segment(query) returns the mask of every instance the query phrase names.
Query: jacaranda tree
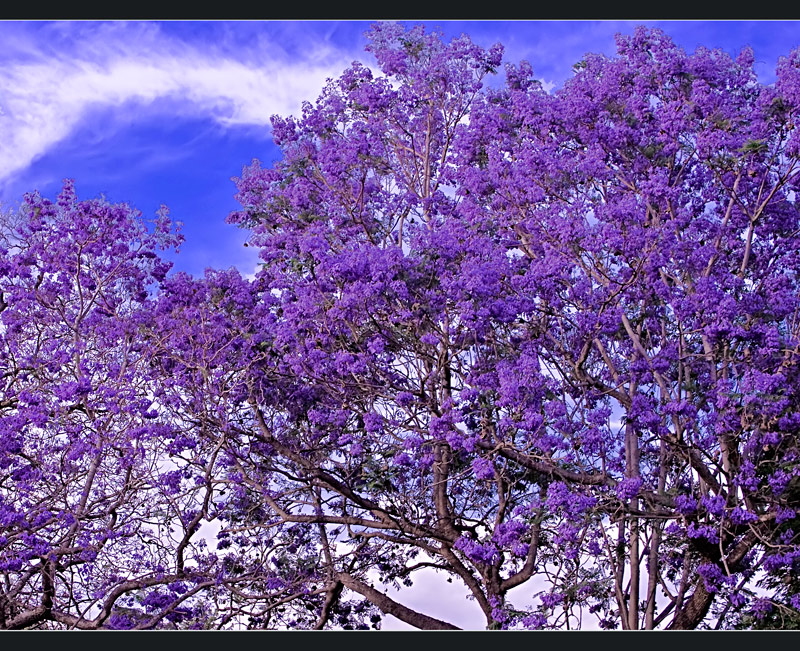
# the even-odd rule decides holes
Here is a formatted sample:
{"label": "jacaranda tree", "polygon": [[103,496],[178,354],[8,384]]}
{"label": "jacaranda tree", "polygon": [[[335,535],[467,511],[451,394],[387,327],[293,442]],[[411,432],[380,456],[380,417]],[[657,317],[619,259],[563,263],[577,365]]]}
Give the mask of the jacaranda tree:
{"label": "jacaranda tree", "polygon": [[[126,209],[64,198],[57,208],[34,196],[19,215],[23,225],[7,235],[2,272],[3,374],[0,551],[7,580],[1,594],[6,628],[52,620],[68,625],[138,627],[367,628],[387,612],[419,628],[456,628],[412,605],[403,590],[425,571],[461,584],[486,617],[474,628],[604,628],[793,627],[800,623],[800,450],[800,210],[800,50],[779,61],[776,84],[758,82],[749,49],[736,57],[702,48],[689,55],[656,29],[618,38],[616,57],[587,55],[561,90],[545,92],[526,63],[505,67],[505,79],[485,86],[501,66],[502,48],[481,49],[464,36],[449,43],[417,26],[377,25],[367,35],[376,70],[354,63],[297,117],[273,117],[273,134],[282,156],[269,168],[254,160],[237,181],[241,209],[228,220],[250,231],[263,263],[252,281],[231,270],[169,276]],[[102,253],[84,243],[106,214],[129,216],[106,234]],[[222,528],[205,551],[199,525],[214,521]],[[38,246],[46,223],[51,244]],[[163,219],[155,233],[171,239]],[[147,530],[149,554],[137,539]]]}
{"label": "jacaranda tree", "polygon": [[[508,68],[504,88],[484,90],[480,81],[500,63],[500,48],[483,51],[462,37],[446,45],[435,35],[391,25],[373,28],[370,47],[383,74],[354,64],[297,118],[274,119],[274,134],[283,156],[270,170],[253,163],[238,182],[243,209],[230,220],[251,229],[264,263],[257,280],[270,316],[259,325],[266,356],[247,382],[252,425],[244,428],[245,441],[263,446],[251,491],[274,519],[307,524],[308,534],[323,551],[335,541],[342,556],[321,555],[332,594],[342,586],[385,608],[348,568],[365,563],[376,569],[376,582],[409,579],[418,568],[433,566],[465,584],[486,615],[486,626],[574,627],[594,614],[601,626],[693,628],[709,622],[732,626],[742,613],[776,611],[796,617],[797,598],[757,583],[797,571],[798,416],[798,183],[800,71],[798,53],[780,62],[775,86],[758,83],[748,49],[735,60],[716,50],[686,54],[658,31],[640,30],[618,42],[618,57],[587,56],[561,91],[544,93],[526,64]],[[533,604],[512,603],[510,589],[536,578],[548,585]],[[412,625],[447,626],[406,613]],[[255,464],[241,459],[244,474]]]}
{"label": "jacaranda tree", "polygon": [[148,291],[162,280],[171,265],[158,257],[158,250],[178,245],[179,237],[163,212],[148,230],[134,209],[100,200],[79,201],[68,182],[54,204],[36,194],[27,195],[18,214],[5,216],[0,233],[0,572],[0,627],[128,628],[193,622],[206,607],[191,600],[202,588],[215,585],[215,577],[203,574],[208,564],[202,544],[192,539],[196,523],[188,512],[205,486],[179,491],[182,475],[192,472],[192,460],[169,463],[169,454],[182,444],[183,436],[160,415],[146,334],[151,325],[153,299]]}

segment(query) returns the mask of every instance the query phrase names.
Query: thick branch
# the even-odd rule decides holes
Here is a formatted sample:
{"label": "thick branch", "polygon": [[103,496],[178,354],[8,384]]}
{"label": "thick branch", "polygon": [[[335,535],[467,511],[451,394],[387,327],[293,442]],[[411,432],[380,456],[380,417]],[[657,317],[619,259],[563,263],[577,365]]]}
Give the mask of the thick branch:
{"label": "thick branch", "polygon": [[336,578],[349,589],[362,595],[386,614],[392,615],[414,627],[425,630],[461,630],[457,626],[415,611],[397,602],[363,582],[356,579],[345,573],[339,573]]}

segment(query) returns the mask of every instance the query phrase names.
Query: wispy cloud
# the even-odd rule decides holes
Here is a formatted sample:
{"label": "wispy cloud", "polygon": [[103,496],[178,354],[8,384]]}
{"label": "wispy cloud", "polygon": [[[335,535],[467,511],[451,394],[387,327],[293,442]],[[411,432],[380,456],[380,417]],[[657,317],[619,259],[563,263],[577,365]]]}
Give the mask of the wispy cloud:
{"label": "wispy cloud", "polygon": [[289,56],[284,49],[262,36],[247,43],[237,43],[229,38],[207,43],[202,36],[189,40],[166,35],[157,24],[58,23],[27,32],[18,28],[0,53],[4,65],[0,66],[0,181],[25,168],[55,144],[69,137],[80,123],[98,109],[124,109],[128,117],[155,104],[177,117],[200,116],[211,117],[223,125],[268,125],[271,114],[299,113],[302,100],[316,98],[327,77],[336,76],[354,58],[320,40],[306,47],[303,57]]}

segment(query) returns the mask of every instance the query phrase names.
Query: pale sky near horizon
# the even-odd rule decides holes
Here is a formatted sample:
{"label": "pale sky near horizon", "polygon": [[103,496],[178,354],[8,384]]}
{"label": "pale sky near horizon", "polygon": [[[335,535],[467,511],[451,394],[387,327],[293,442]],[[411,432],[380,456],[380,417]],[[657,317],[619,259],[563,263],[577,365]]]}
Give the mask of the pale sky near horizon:
{"label": "pale sky near horizon", "polygon": [[[237,209],[232,179],[255,157],[267,167],[280,154],[271,139],[269,116],[298,114],[303,100],[315,101],[327,77],[335,77],[355,59],[374,67],[374,59],[364,51],[368,21],[148,21],[116,22],[73,21],[0,21],[0,205],[13,209],[25,192],[37,190],[52,199],[66,177],[74,179],[79,198],[103,195],[113,202],[127,202],[152,218],[162,203],[168,206],[174,219],[184,222],[185,241],[174,268],[200,275],[205,267],[225,268],[235,266],[248,275],[256,266],[256,252],[242,246],[247,234],[223,222],[230,211]],[[528,60],[547,89],[557,89],[572,73],[572,66],[587,52],[614,53],[614,33],[632,33],[637,21],[430,21],[428,27],[440,27],[447,39],[465,33],[481,46],[504,43],[506,62]],[[700,46],[719,47],[735,55],[744,45],[754,48],[757,72],[764,83],[772,83],[778,57],[800,46],[800,23],[793,21],[640,21],[661,28],[689,52]],[[442,595],[454,586],[429,573],[403,601],[463,627],[483,626],[480,608],[460,595],[458,602]],[[386,621],[383,628],[409,628],[392,618]]]}

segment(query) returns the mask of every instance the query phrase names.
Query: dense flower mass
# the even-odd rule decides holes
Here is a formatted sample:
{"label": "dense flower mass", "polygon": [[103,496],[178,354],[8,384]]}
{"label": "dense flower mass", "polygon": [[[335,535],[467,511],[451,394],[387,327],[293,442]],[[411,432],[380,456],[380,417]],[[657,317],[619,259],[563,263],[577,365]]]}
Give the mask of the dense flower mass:
{"label": "dense flower mass", "polygon": [[[382,23],[367,34],[379,72],[356,62],[295,117],[273,117],[273,134],[283,156],[269,169],[254,160],[237,181],[239,209],[228,220],[248,230],[264,264],[252,281],[232,270],[170,275],[157,250],[178,245],[179,237],[163,212],[149,230],[130,207],[77,199],[68,183],[55,204],[33,194],[3,225],[0,270],[0,573],[0,627],[61,626],[83,628],[369,628],[389,613],[418,628],[456,628],[403,602],[403,589],[431,568],[462,584],[486,617],[475,628],[672,628],[798,627],[800,555],[800,209],[800,53],[781,58],[773,86],[757,82],[749,49],[735,58],[715,49],[685,53],[660,31],[641,28],[618,38],[616,57],[587,55],[561,90],[545,92],[527,63],[505,66],[505,85],[483,85],[502,64],[502,47],[479,48],[465,36],[446,44],[437,33]],[[532,600],[515,599],[514,587],[544,586]]]}

